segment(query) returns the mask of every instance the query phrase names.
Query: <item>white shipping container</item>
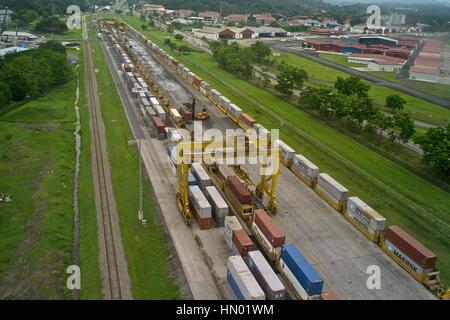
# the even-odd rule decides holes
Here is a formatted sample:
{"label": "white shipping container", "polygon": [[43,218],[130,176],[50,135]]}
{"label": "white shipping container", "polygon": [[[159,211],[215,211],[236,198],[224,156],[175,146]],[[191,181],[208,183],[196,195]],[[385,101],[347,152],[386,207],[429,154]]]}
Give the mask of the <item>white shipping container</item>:
{"label": "white shipping container", "polygon": [[295,154],[295,151],[289,146],[281,140],[275,140],[273,143],[274,146],[280,148],[281,150],[282,159],[287,162],[288,161],[292,160]]}
{"label": "white shipping container", "polygon": [[242,111],[243,110],[236,105],[232,103],[230,103],[228,107],[228,111],[231,115],[233,117],[237,119],[239,118]]}
{"label": "white shipping container", "polygon": [[305,157],[299,154],[296,154],[293,159],[293,168],[295,172],[301,173],[307,177],[309,179],[313,178],[317,178],[319,174],[319,168]]}
{"label": "white shipping container", "polygon": [[210,177],[206,171],[203,167],[201,163],[193,163],[192,166],[192,172],[197,181],[197,182],[202,190],[205,191],[205,188],[212,185],[212,181]]}
{"label": "white shipping container", "polygon": [[225,218],[224,225],[224,229],[225,235],[229,235],[230,239],[231,239],[233,229],[234,230],[239,230],[243,229],[243,228],[236,216],[228,216],[226,217]]}
{"label": "white shipping container", "polygon": [[337,200],[342,201],[347,201],[348,197],[348,189],[347,189],[336,181],[326,173],[320,173],[318,177],[318,186],[320,186],[322,190],[326,191],[330,195]]}
{"label": "white shipping container", "polygon": [[[238,288],[237,289],[245,300],[265,300],[265,294],[248,268],[241,256],[237,255],[228,258],[227,266],[228,274],[234,281],[234,285]],[[235,288],[232,289],[235,290]]]}
{"label": "white shipping container", "polygon": [[224,109],[228,110],[229,106],[231,102],[229,99],[223,96],[219,96],[219,103]]}
{"label": "white shipping container", "polygon": [[158,104],[153,106],[155,111],[159,117],[160,117],[163,122],[167,121],[166,120],[166,113],[162,107]]}
{"label": "white shipping container", "polygon": [[284,286],[263,255],[259,250],[255,250],[248,253],[246,259],[244,259],[253,275],[258,282],[265,293],[267,298],[271,300],[280,300],[284,299],[286,290]]}
{"label": "white shipping container", "polygon": [[227,204],[215,186],[208,186],[204,189],[206,189],[207,196],[210,200],[210,202],[213,208],[213,212],[219,217],[224,217],[228,216],[229,210],[229,208]]}
{"label": "white shipping container", "polygon": [[203,193],[199,187],[195,185],[196,186],[189,186],[189,198],[192,203],[197,210],[198,215],[202,218],[211,218],[211,206]]}
{"label": "white shipping container", "polygon": [[373,234],[377,231],[383,231],[385,227],[386,219],[378,213],[372,208],[360,199],[357,197],[349,197],[347,204],[347,211],[350,216],[361,224],[365,226],[368,231]]}
{"label": "white shipping container", "polygon": [[150,97],[150,102],[152,106],[154,106],[159,105],[159,101],[154,97]]}

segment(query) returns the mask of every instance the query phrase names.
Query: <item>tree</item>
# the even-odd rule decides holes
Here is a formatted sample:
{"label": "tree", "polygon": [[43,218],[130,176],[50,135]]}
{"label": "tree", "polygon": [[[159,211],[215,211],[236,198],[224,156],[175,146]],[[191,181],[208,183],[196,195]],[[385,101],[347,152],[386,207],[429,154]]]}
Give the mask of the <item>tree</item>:
{"label": "tree", "polygon": [[191,48],[189,46],[185,45],[182,45],[178,47],[178,51],[182,54],[189,54],[191,52]]}
{"label": "tree", "polygon": [[0,82],[0,106],[5,106],[11,102],[12,96],[9,86],[5,83],[4,82]]}
{"label": "tree", "polygon": [[165,38],[164,40],[164,44],[170,47],[171,42],[172,42],[170,38]]}
{"label": "tree", "polygon": [[370,88],[368,84],[362,81],[361,78],[355,76],[351,76],[345,79],[341,78],[343,77],[338,77],[335,83],[335,87],[341,94],[348,95],[355,95],[360,98],[364,98],[368,96],[368,92]]}
{"label": "tree", "polygon": [[394,114],[396,111],[400,111],[404,109],[404,105],[406,104],[406,101],[398,95],[390,95],[385,98],[386,105],[385,103],[386,108],[389,108]]}
{"label": "tree", "polygon": [[397,128],[398,134],[398,139],[399,139],[404,143],[408,142],[410,138],[414,135],[415,131],[415,128],[414,121],[410,119],[409,115],[407,113],[403,112],[398,112],[394,114],[393,119],[394,127]]}
{"label": "tree", "polygon": [[293,83],[287,72],[283,72],[277,75],[277,83],[275,86],[275,90],[282,94],[282,95],[291,96],[293,93],[294,84]]}
{"label": "tree", "polygon": [[36,28],[35,26],[36,31],[48,33],[56,33],[60,34],[66,32],[68,29],[66,23],[56,16],[52,16],[52,17],[42,19],[37,23]]}
{"label": "tree", "polygon": [[365,97],[351,102],[349,109],[349,116],[352,121],[358,126],[359,131],[361,131],[363,127],[365,121],[371,121],[376,116],[379,111],[377,107],[375,107],[371,99]]}
{"label": "tree", "polygon": [[148,28],[146,24],[145,23],[141,25],[141,27],[143,30],[147,30],[147,28]]}
{"label": "tree", "polygon": [[180,40],[180,41],[184,39],[184,36],[181,34],[176,34],[175,37],[175,39]]}
{"label": "tree", "polygon": [[48,49],[64,54],[66,53],[66,49],[62,44],[61,42],[53,40],[49,40],[49,41],[40,44],[39,47],[39,48],[44,49]]}
{"label": "tree", "polygon": [[261,41],[256,41],[255,43],[251,45],[251,49],[254,55],[255,61],[257,63],[267,63],[271,55],[271,51],[270,47],[263,42]]}
{"label": "tree", "polygon": [[420,146],[424,153],[423,158],[426,162],[431,164],[443,173],[443,174],[448,175],[450,172],[450,124],[445,128],[440,127],[428,129],[424,135],[417,137],[414,140],[416,144],[420,145]]}
{"label": "tree", "polygon": [[392,128],[394,124],[393,125],[393,120],[391,116],[388,116],[382,113],[383,112],[378,112],[374,117],[372,120],[372,124],[376,127],[376,130],[378,134],[378,137],[381,138],[384,132],[386,132]]}

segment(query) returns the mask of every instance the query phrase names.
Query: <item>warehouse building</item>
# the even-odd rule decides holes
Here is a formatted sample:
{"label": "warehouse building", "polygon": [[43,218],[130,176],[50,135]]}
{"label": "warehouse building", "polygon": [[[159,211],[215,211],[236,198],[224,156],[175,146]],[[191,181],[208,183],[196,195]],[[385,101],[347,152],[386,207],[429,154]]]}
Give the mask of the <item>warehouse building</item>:
{"label": "warehouse building", "polygon": [[375,71],[394,72],[399,72],[404,65],[406,60],[390,56],[374,54],[353,54],[348,57],[348,62],[366,65],[368,69]]}
{"label": "warehouse building", "polygon": [[398,42],[398,40],[382,36],[369,36],[367,37],[361,37],[359,38],[359,42],[360,44],[369,45],[384,45],[388,46],[393,47],[397,46]]}
{"label": "warehouse building", "polygon": [[286,37],[290,35],[290,33],[285,30],[281,28],[269,27],[249,27],[255,34],[256,36],[254,37],[259,38],[263,38],[282,37]]}
{"label": "warehouse building", "polygon": [[441,77],[440,70],[436,68],[427,67],[415,66],[410,68],[410,74],[409,78],[413,80],[415,80],[429,82],[435,83],[440,82]]}
{"label": "warehouse building", "polygon": [[22,52],[30,49],[26,48],[14,46],[15,47],[10,47],[2,49],[0,49],[0,58],[3,58],[5,55],[10,54]]}
{"label": "warehouse building", "polygon": [[26,41],[30,42],[39,40],[38,39],[38,37],[32,34],[25,32],[8,31],[4,31],[2,34],[2,40],[6,42],[17,41]]}
{"label": "warehouse building", "polygon": [[195,36],[199,38],[205,37],[206,38],[212,40],[228,39],[231,40],[236,39],[234,40],[243,39],[251,39],[256,37],[256,33],[249,28],[244,27],[242,28],[234,28],[230,27],[224,28],[218,28],[209,27],[200,29],[193,30]]}

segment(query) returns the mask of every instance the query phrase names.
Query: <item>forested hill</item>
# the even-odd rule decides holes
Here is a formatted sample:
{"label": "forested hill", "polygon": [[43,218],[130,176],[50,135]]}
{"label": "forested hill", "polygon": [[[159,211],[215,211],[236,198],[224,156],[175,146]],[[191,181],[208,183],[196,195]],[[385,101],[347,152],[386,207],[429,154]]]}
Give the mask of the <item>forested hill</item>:
{"label": "forested hill", "polygon": [[233,13],[259,13],[266,12],[279,13],[290,16],[301,15],[308,15],[322,13],[321,10],[326,10],[333,7],[329,4],[325,3],[321,0],[152,0],[151,2],[155,4],[161,4],[171,9],[182,9],[189,8],[196,11],[219,11],[220,7],[220,3],[222,3],[222,14],[227,15]]}

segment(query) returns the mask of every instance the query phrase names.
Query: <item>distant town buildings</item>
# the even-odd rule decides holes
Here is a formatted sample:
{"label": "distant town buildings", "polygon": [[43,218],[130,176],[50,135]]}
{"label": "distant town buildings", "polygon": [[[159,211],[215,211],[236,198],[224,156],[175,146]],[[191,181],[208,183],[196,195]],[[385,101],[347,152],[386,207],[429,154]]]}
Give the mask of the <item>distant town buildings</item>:
{"label": "distant town buildings", "polygon": [[231,14],[227,16],[224,19],[225,22],[230,23],[228,22],[235,23],[239,23],[246,22],[247,20],[247,16],[242,14]]}
{"label": "distant town buildings", "polygon": [[209,11],[205,12],[201,12],[199,13],[199,17],[203,18],[203,23],[206,24],[212,25],[214,24],[218,24],[220,17],[220,13],[218,12],[212,11]]}
{"label": "distant town buildings", "polygon": [[259,24],[264,25],[268,25],[276,20],[272,15],[271,13],[264,13],[255,16],[255,21]]}
{"label": "distant town buildings", "polygon": [[166,10],[164,6],[155,4],[144,4],[144,9],[147,14],[164,14]]}
{"label": "distant town buildings", "polygon": [[189,9],[181,9],[179,10],[175,10],[174,13],[177,18],[185,18],[189,17],[193,15],[194,11]]}

